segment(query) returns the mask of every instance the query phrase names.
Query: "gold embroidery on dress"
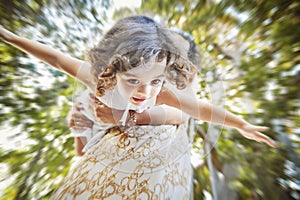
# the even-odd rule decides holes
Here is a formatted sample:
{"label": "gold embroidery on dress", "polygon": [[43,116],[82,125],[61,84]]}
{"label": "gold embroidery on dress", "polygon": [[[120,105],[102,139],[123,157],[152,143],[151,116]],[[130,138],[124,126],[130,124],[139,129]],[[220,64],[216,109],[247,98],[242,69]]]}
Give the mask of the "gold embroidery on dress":
{"label": "gold embroidery on dress", "polygon": [[188,141],[185,129],[170,125],[163,125],[159,126],[140,126],[124,128],[116,127],[109,129],[107,133],[99,143],[90,149],[64,180],[61,186],[53,196],[53,199],[138,199],[189,199],[190,194],[191,174],[190,158],[189,153],[190,145]]}

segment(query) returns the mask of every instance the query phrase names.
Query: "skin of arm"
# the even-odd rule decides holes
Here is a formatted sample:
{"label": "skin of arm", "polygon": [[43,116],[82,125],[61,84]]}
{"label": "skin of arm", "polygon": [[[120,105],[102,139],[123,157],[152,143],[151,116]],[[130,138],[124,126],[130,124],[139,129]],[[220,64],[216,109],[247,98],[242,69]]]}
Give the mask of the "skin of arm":
{"label": "skin of arm", "polygon": [[86,137],[74,137],[74,141],[75,151],[77,156],[83,156],[84,154],[84,152],[82,151],[87,142],[86,139]]}
{"label": "skin of arm", "polygon": [[90,75],[89,72],[90,70],[85,68],[85,70],[79,71],[84,61],[69,56],[46,45],[36,41],[30,40],[26,38],[21,37],[7,30],[0,26],[0,38],[7,43],[15,47],[28,54],[32,55],[37,58],[46,63],[57,69],[74,77],[90,87],[93,87],[92,83],[90,83],[89,79]]}
{"label": "skin of arm", "polygon": [[221,108],[214,106],[203,100],[197,100],[195,96],[190,94],[186,94],[185,92],[175,92],[167,89],[163,89],[160,93],[157,98],[157,104],[165,104],[174,107],[183,111],[191,116],[196,119],[236,128],[243,136],[249,139],[255,140],[258,142],[264,142],[270,146],[275,148],[276,143],[271,139],[267,136],[259,132],[262,131],[266,131],[269,129],[266,127],[253,125],[233,114]]}
{"label": "skin of arm", "polygon": [[140,125],[159,125],[163,124],[167,125],[180,124],[186,123],[189,118],[190,117],[181,111],[172,107],[164,105],[160,105],[162,106],[156,106],[152,108],[141,113],[136,113],[137,120],[137,124]]}

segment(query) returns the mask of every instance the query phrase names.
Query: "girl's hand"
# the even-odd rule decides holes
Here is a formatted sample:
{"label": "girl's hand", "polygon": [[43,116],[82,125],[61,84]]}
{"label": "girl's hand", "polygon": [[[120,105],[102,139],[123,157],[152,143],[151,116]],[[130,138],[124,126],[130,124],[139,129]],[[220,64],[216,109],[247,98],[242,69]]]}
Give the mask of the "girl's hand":
{"label": "girl's hand", "polygon": [[267,144],[272,147],[276,147],[276,144],[272,139],[265,135],[260,132],[266,131],[270,128],[262,126],[257,126],[250,124],[246,124],[240,129],[237,130],[245,137],[249,139],[254,140],[261,143],[262,142],[266,143]]}
{"label": "girl's hand", "polygon": [[0,28],[0,39],[5,41],[9,41],[15,37],[16,37],[16,35],[2,27],[1,25]]}

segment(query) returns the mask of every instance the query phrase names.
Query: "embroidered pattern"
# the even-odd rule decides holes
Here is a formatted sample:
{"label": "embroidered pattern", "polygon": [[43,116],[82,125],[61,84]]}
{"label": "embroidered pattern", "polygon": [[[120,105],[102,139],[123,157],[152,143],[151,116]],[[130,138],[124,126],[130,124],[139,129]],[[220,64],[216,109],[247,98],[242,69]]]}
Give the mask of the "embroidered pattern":
{"label": "embroidered pattern", "polygon": [[190,199],[191,178],[190,149],[185,126],[165,125],[159,126],[139,126],[129,127],[125,130],[122,130],[118,127],[111,128],[99,143],[90,149],[68,175],[64,180],[61,186],[52,197],[54,199],[138,199],[146,200],[165,199]]}

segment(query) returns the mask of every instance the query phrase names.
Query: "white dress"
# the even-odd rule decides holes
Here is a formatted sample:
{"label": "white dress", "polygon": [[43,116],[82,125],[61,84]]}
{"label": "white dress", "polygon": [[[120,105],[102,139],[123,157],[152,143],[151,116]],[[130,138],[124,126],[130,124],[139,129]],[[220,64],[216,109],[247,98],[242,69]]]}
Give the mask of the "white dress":
{"label": "white dress", "polygon": [[[85,136],[90,135],[89,141],[85,148],[86,152],[82,158],[73,167],[60,186],[50,199],[56,199],[69,200],[80,199],[84,200],[91,199],[102,199],[113,200],[122,199],[161,200],[172,199],[181,200],[190,199],[191,182],[192,172],[190,157],[191,144],[187,135],[187,124],[177,125],[150,125],[129,127],[108,125],[95,122],[95,118],[89,113],[84,114],[94,121],[96,126],[91,130],[87,131]],[[141,112],[154,106],[156,99],[151,100],[148,104],[138,108],[133,105],[122,102],[117,91],[109,91],[100,100],[108,106],[116,109],[125,110],[124,115],[127,115],[128,109],[132,109]],[[88,92],[78,100],[83,103],[86,111],[89,112],[87,100]],[[84,136],[79,133],[76,136]]]}
{"label": "white dress", "polygon": [[64,180],[62,184],[54,194],[51,199],[80,199],[84,200],[91,199],[137,199],[146,200],[163,199],[178,200],[190,198],[191,174],[190,150],[191,146],[187,137],[185,125],[170,125],[148,126],[133,126],[122,130],[118,127],[110,128],[101,140],[97,144],[90,148]]}

